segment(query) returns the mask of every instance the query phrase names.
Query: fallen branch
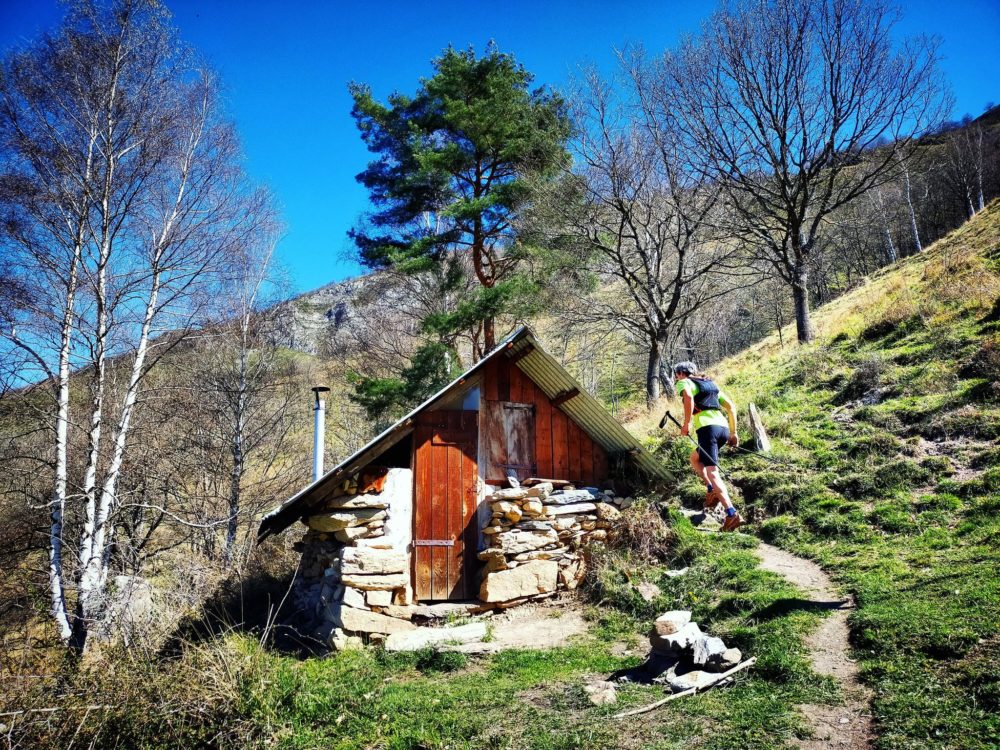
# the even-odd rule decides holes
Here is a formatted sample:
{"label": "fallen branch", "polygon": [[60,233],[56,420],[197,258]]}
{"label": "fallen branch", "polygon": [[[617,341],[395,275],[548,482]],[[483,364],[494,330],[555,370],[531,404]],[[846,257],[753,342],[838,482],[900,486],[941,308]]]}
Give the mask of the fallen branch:
{"label": "fallen branch", "polygon": [[693,687],[678,693],[670,695],[663,699],[643,707],[626,711],[613,715],[614,720],[650,712],[669,702],[705,691],[728,679],[733,675],[752,666],[757,661],[755,656],[718,675],[705,685],[698,687]]}
{"label": "fallen branch", "polygon": [[110,704],[104,705],[68,706],[58,706],[54,707],[26,709],[0,713],[0,717],[5,717],[21,715],[32,713],[52,713],[60,711],[81,711],[106,710],[114,707]]}
{"label": "fallen branch", "polygon": [[695,688],[690,688],[679,693],[672,694],[663,699],[643,707],[626,711],[613,715],[614,720],[649,712],[667,703],[680,698],[695,694],[698,690]]}

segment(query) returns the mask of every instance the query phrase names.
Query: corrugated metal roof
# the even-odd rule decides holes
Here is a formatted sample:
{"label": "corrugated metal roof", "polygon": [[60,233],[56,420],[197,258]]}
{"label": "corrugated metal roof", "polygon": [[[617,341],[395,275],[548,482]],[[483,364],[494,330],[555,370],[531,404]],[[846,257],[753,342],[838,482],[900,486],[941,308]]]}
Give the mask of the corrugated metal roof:
{"label": "corrugated metal roof", "polygon": [[520,327],[480,361],[316,481],[306,487],[263,518],[258,531],[258,541],[281,532],[303,515],[314,503],[322,499],[344,479],[365,466],[412,432],[414,417],[440,400],[452,390],[466,381],[495,357],[512,355],[530,347],[531,351],[514,363],[552,398],[575,389],[577,394],[558,406],[610,454],[626,454],[642,472],[655,477],[664,477],[664,467],[592,396],[546,351],[527,327]]}

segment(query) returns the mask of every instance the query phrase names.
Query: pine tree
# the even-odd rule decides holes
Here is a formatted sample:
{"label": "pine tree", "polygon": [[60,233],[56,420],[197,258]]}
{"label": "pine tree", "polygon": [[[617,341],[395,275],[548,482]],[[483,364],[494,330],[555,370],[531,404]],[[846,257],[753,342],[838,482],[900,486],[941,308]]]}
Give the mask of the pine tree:
{"label": "pine tree", "polygon": [[491,44],[481,58],[471,49],[460,51],[450,48],[433,62],[434,75],[422,81],[413,97],[395,93],[384,104],[375,100],[368,85],[352,84],[353,114],[365,143],[376,157],[356,179],[368,189],[373,209],[362,224],[350,232],[362,263],[372,269],[389,269],[409,275],[436,271],[442,282],[442,295],[454,300],[445,311],[428,312],[421,323],[426,339],[400,381],[361,379],[356,385],[358,400],[374,415],[431,394],[449,375],[458,358],[441,356],[444,351],[455,353],[457,337],[470,334],[474,360],[497,345],[497,318],[525,313],[524,305],[536,296],[536,284],[521,273],[523,253],[516,236],[517,220],[531,199],[532,184],[556,173],[568,160],[569,121],[561,97],[542,88],[531,89],[533,77],[515,59]]}

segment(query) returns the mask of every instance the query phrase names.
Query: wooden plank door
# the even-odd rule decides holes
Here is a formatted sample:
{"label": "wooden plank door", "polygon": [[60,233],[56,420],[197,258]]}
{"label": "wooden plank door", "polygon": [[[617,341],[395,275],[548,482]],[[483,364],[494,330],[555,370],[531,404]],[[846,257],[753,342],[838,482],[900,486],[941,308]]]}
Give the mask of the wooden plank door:
{"label": "wooden plank door", "polygon": [[535,408],[533,404],[501,401],[484,401],[482,405],[484,430],[484,452],[487,460],[485,476],[488,483],[503,483],[510,472],[514,474],[520,481],[536,474],[537,470],[535,458]]}
{"label": "wooden plank door", "polygon": [[422,601],[474,598],[478,530],[475,524],[477,500],[477,450],[478,442],[477,411],[446,411],[419,413],[415,430],[415,497],[414,520],[414,586],[416,598]]}

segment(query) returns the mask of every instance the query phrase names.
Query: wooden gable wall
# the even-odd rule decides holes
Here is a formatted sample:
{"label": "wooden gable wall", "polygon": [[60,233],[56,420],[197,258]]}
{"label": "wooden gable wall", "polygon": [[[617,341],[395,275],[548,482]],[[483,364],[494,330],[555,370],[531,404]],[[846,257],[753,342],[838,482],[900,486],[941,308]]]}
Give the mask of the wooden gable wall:
{"label": "wooden gable wall", "polygon": [[[597,485],[611,476],[607,452],[591,439],[589,435],[558,407],[553,405],[542,389],[506,357],[498,356],[483,368],[481,384],[481,399],[486,402],[508,402],[534,405],[534,457],[536,468],[533,477],[567,480],[579,485]],[[504,477],[486,476],[487,481],[500,481]],[[483,404],[481,414],[487,414],[487,404]]]}

